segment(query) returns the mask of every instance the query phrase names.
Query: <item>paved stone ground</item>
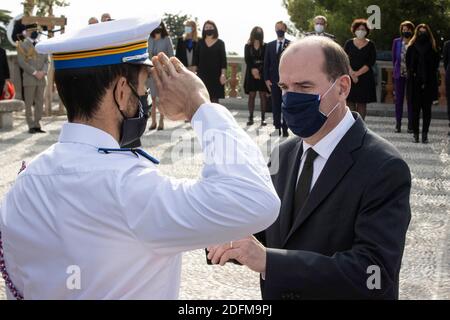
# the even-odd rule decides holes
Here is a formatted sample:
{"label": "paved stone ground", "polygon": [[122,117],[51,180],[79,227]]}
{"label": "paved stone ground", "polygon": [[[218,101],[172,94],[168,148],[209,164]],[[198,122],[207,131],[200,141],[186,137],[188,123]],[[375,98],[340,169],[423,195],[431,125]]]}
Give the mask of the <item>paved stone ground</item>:
{"label": "paved stone ground", "polygon": [[[447,135],[447,121],[433,119],[429,145],[413,144],[410,135],[393,133],[393,122],[392,118],[368,117],[369,127],[396,145],[410,166],[413,177],[413,187],[411,199],[413,218],[409,229],[400,282],[400,299],[450,299],[450,146],[450,141]],[[184,254],[181,294],[181,299],[260,299],[258,276],[245,268],[232,265],[221,268],[206,265],[204,251],[199,250]],[[48,133],[43,135],[28,135],[23,114],[15,114],[16,128],[11,132],[0,131],[0,200],[15,179],[22,160],[28,161],[56,141],[64,117],[45,118],[43,124]],[[189,125],[184,123],[166,122],[167,131],[159,132],[147,132],[143,139],[144,147],[152,154],[162,160],[161,171],[179,177],[196,178],[201,170],[201,156],[197,154],[183,160],[172,162],[171,157],[181,143],[195,141]],[[247,129],[263,149],[267,149],[271,127],[260,129],[256,126]],[[233,113],[241,125],[245,128],[246,112],[234,110]],[[0,300],[5,298],[3,282],[0,282]]]}

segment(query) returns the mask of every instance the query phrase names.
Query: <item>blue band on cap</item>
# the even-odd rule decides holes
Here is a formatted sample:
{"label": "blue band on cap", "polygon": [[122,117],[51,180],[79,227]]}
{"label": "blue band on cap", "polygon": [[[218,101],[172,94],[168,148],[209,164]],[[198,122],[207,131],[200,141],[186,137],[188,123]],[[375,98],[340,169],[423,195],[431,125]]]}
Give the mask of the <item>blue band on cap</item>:
{"label": "blue band on cap", "polygon": [[[54,60],[55,70],[81,68],[101,66],[109,65],[120,64],[124,63],[124,61],[130,62],[134,62],[145,61],[148,57],[147,52],[147,48],[142,48],[144,49],[139,49],[122,53],[94,57],[84,58],[65,60]],[[130,59],[130,57],[138,57],[135,59]]]}

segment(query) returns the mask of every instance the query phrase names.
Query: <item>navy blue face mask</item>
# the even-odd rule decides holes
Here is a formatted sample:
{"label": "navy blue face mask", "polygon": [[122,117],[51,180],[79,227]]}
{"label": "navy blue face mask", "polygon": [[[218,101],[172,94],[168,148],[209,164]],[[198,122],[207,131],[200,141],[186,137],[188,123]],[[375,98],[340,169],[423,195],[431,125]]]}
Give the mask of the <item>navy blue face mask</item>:
{"label": "navy blue face mask", "polygon": [[146,128],[147,122],[148,116],[149,118],[150,107],[148,103],[148,93],[140,97],[136,89],[129,83],[128,83],[133,93],[138,99],[138,109],[135,116],[130,118],[127,118],[120,109],[116,99],[115,92],[116,92],[117,84],[116,85],[113,92],[113,96],[117,107],[123,118],[121,126],[121,138],[119,143],[121,147],[127,145],[131,144],[140,138],[144,133]]}
{"label": "navy blue face mask", "polygon": [[320,110],[321,99],[328,94],[338,81],[336,80],[323,96],[316,94],[312,94],[289,92],[283,95],[282,113],[289,128],[294,134],[302,138],[309,138],[318,132],[323,126],[329,117],[339,105],[339,102],[328,115],[323,114]]}

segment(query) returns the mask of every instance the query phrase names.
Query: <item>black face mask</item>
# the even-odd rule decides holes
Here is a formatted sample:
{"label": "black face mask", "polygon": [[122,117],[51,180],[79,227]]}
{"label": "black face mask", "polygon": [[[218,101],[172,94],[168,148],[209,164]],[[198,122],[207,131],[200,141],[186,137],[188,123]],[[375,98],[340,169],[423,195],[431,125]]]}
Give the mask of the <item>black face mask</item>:
{"label": "black face mask", "polygon": [[408,39],[412,37],[412,32],[406,31],[408,32],[403,32],[402,35],[403,37]]}
{"label": "black face mask", "polygon": [[283,30],[277,30],[276,32],[278,37],[281,38],[283,38],[284,37],[286,32]]}
{"label": "black face mask", "polygon": [[256,32],[255,35],[255,40],[257,40],[262,41],[263,39],[263,33],[261,32]]}
{"label": "black face mask", "polygon": [[426,33],[423,32],[419,33],[417,38],[418,42],[423,44],[424,43],[425,43],[429,41],[429,37],[427,33]]}
{"label": "black face mask", "polygon": [[115,94],[117,86],[117,83],[113,92],[114,100],[119,111],[124,119],[121,126],[121,137],[119,143],[121,147],[131,144],[140,138],[144,133],[146,128],[148,117],[150,110],[148,103],[148,94],[141,96],[139,96],[136,89],[132,85],[128,83],[133,93],[138,99],[138,108],[137,112],[135,116],[131,118],[127,118],[120,109],[119,105],[117,102]]}
{"label": "black face mask", "polygon": [[38,35],[38,32],[37,31],[33,31],[30,36],[30,38],[34,40],[37,39]]}
{"label": "black face mask", "polygon": [[215,30],[205,30],[205,35],[208,36],[213,36],[215,32]]}

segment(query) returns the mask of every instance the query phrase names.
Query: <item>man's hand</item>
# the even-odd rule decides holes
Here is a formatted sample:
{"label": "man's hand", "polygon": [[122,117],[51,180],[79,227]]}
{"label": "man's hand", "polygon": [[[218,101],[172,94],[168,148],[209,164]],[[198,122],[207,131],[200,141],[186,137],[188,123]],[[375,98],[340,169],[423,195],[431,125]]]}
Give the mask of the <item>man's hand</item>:
{"label": "man's hand", "polygon": [[153,66],[152,75],[159,94],[159,108],[161,112],[171,120],[191,120],[198,108],[205,103],[210,103],[210,98],[207,90],[200,78],[186,68],[177,58],[173,57],[170,60],[163,52],[152,58]]}
{"label": "man's hand", "polygon": [[37,71],[35,75],[35,77],[39,80],[43,79],[44,77],[45,79],[45,72],[41,71]]}
{"label": "man's hand", "polygon": [[236,241],[221,245],[208,248],[208,259],[210,259],[213,264],[219,264],[222,266],[229,260],[234,259],[243,265],[245,265],[252,270],[259,273],[266,273],[266,249],[255,237],[251,236],[242,240]]}
{"label": "man's hand", "polygon": [[267,87],[269,91],[270,93],[272,89],[272,87],[271,89],[272,83],[270,80],[266,80],[265,82]]}

